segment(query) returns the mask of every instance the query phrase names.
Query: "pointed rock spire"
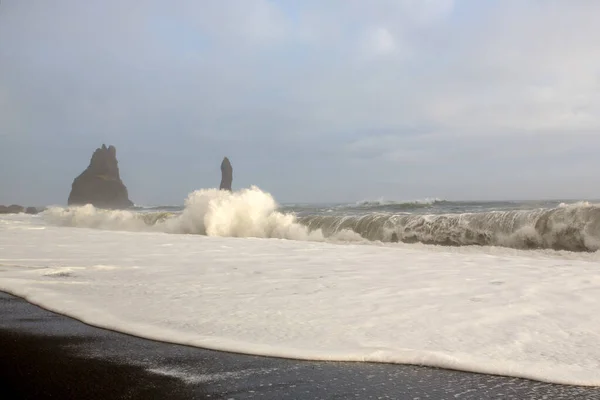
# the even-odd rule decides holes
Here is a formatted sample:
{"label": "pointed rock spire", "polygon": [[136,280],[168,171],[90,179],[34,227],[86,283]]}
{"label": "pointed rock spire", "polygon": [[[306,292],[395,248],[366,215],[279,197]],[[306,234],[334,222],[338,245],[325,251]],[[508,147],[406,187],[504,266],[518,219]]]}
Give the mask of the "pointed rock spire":
{"label": "pointed rock spire", "polygon": [[220,185],[220,190],[225,190],[232,191],[233,168],[228,158],[225,156],[221,164],[221,169],[222,177]]}

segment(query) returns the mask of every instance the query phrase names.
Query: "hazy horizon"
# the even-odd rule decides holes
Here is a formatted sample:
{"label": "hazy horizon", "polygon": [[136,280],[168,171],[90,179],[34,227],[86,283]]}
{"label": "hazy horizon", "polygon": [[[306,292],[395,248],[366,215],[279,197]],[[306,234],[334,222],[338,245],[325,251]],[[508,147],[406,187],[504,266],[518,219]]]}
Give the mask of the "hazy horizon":
{"label": "hazy horizon", "polygon": [[[529,203],[552,202],[562,202],[573,203],[589,201],[596,202],[600,202],[600,198],[586,198],[582,199],[568,198],[525,199],[490,199],[486,200],[476,199],[450,199],[432,198],[410,199],[404,199],[400,198],[396,199],[382,198],[370,198],[353,201],[341,201],[319,202],[277,202],[281,206],[300,206],[304,205],[313,207],[314,206],[356,205],[359,206],[362,204],[367,203],[398,204],[423,203],[421,204],[436,203],[441,203],[445,202],[458,204],[461,203],[521,203],[525,204]],[[133,207],[184,207],[184,200],[179,203],[163,204],[148,204],[136,203]],[[58,205],[65,205],[63,204],[55,204]]]}
{"label": "hazy horizon", "polygon": [[182,204],[189,191],[219,186],[221,158],[228,155],[234,168],[234,190],[255,185],[271,193],[279,203],[350,203],[367,200],[486,200],[600,199],[600,26],[595,21],[600,13],[600,2],[576,1],[376,0],[290,1],[250,0],[143,2],[57,0],[53,2],[5,0],[0,3],[0,204],[45,205],[66,203],[73,179],[86,168],[94,150],[104,144],[116,146],[121,176],[134,203],[145,205]]}

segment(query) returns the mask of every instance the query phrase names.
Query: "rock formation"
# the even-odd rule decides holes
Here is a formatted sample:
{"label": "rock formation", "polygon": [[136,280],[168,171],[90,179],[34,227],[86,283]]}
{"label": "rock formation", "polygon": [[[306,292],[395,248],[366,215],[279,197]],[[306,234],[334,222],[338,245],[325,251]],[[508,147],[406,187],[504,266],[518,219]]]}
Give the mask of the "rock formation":
{"label": "rock formation", "polygon": [[18,205],[14,204],[9,206],[0,205],[0,214],[6,214],[21,213],[25,211],[25,207]]}
{"label": "rock formation", "polygon": [[72,184],[72,189],[68,199],[68,205],[80,205],[91,204],[99,208],[115,209],[128,208],[134,204],[129,200],[127,189],[120,178],[117,158],[116,157],[116,148],[112,146],[107,147],[103,144],[101,148],[96,149],[92,156],[89,166],[79,176],[75,178]]}
{"label": "rock formation", "polygon": [[23,213],[32,214],[36,214],[40,211],[37,208],[33,207],[28,207],[26,208],[20,205],[13,204],[13,205],[8,206],[0,205],[0,214],[12,214]]}
{"label": "rock formation", "polygon": [[226,156],[222,161],[221,165],[222,179],[221,178],[220,189],[225,190],[232,191],[233,168],[228,158]]}

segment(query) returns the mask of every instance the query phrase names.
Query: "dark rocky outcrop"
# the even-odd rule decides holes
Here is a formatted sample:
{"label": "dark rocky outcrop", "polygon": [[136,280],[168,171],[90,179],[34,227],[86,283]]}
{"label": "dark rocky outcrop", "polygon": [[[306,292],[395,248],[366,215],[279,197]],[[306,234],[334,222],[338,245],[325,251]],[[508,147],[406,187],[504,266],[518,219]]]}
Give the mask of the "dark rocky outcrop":
{"label": "dark rocky outcrop", "polygon": [[6,214],[21,213],[25,211],[25,207],[18,205],[14,204],[9,206],[0,205],[0,214]]}
{"label": "dark rocky outcrop", "polygon": [[232,191],[233,168],[228,158],[226,156],[222,161],[221,165],[222,179],[221,178],[220,189],[225,190]]}
{"label": "dark rocky outcrop", "polygon": [[90,163],[86,170],[73,180],[71,192],[68,199],[68,205],[80,205],[91,204],[98,208],[119,209],[131,207],[134,204],[129,200],[127,188],[123,183],[120,178],[118,163],[116,156],[116,148],[112,146],[107,147],[103,144],[101,148],[96,149],[92,156]]}
{"label": "dark rocky outcrop", "polygon": [[28,207],[26,208],[20,205],[13,204],[13,205],[8,206],[0,205],[0,214],[14,214],[21,213],[34,214],[38,214],[40,211],[35,207]]}

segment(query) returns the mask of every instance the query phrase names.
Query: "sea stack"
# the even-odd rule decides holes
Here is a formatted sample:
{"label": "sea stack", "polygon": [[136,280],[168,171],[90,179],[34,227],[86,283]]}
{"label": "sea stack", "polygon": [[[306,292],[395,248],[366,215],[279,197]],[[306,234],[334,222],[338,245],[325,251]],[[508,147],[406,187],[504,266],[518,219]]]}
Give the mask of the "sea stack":
{"label": "sea stack", "polygon": [[232,191],[233,168],[228,158],[226,156],[222,161],[221,165],[222,179],[221,178],[220,189],[225,190]]}
{"label": "sea stack", "polygon": [[116,156],[116,148],[112,145],[107,148],[103,143],[101,148],[96,149],[91,158],[90,165],[79,176],[75,178],[72,184],[72,189],[68,199],[68,205],[80,205],[91,204],[95,207],[109,209],[121,209],[130,207],[134,204],[129,200],[127,188],[123,183],[120,178],[118,163]]}

